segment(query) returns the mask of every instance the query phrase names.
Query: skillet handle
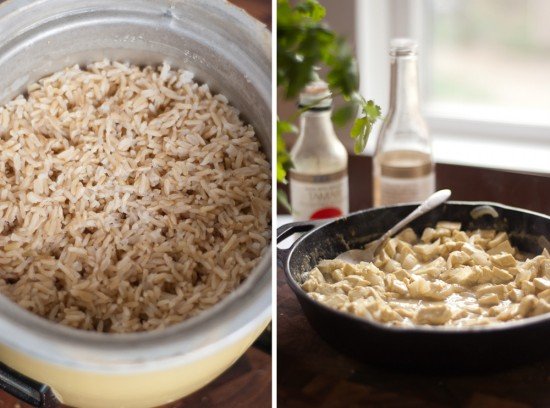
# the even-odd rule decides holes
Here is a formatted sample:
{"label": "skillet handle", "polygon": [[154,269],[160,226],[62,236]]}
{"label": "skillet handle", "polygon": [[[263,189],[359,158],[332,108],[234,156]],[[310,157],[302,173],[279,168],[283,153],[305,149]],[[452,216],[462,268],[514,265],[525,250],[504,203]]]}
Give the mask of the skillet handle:
{"label": "skillet handle", "polygon": [[[324,220],[312,221],[308,221],[289,223],[282,226],[277,229],[277,243],[279,243],[285,239],[296,233],[300,233],[307,232],[330,221],[331,220]],[[293,244],[290,248],[284,249],[276,248],[277,254],[277,266],[283,269],[288,257],[289,253],[293,246]]]}
{"label": "skillet handle", "polygon": [[0,364],[0,389],[10,394],[20,400],[34,407],[43,408],[56,408],[61,405],[54,395],[52,391],[47,385],[39,383],[17,372],[1,363]]}

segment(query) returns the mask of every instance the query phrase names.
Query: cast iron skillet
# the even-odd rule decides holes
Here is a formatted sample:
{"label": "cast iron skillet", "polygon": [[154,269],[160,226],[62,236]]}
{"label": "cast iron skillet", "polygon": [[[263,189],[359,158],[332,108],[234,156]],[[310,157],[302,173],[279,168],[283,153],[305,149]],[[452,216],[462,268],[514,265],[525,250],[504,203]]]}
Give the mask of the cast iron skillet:
{"label": "cast iron skillet", "polygon": [[[353,248],[357,248],[378,237],[395,223],[413,210],[416,205],[400,205],[356,212],[346,217],[323,223],[317,222],[303,222],[284,225],[277,230],[277,241],[281,241],[295,233],[305,233],[288,249],[277,249],[278,266],[283,268],[287,281],[297,298],[307,319],[320,336],[336,349],[354,358],[365,362],[411,369],[441,369],[445,371],[480,370],[500,368],[550,357],[550,314],[520,320],[500,325],[468,328],[441,328],[425,326],[413,328],[401,328],[388,326],[334,310],[309,298],[300,286],[308,272],[322,259],[333,259],[340,253]],[[455,202],[451,201],[422,216],[410,225],[417,233],[441,220],[460,221],[463,229],[488,228],[507,231],[513,243],[520,251],[539,254],[550,238],[550,217],[542,214],[489,202]],[[486,214],[474,220],[470,214],[473,209],[481,206],[491,206],[498,214],[497,218]]]}

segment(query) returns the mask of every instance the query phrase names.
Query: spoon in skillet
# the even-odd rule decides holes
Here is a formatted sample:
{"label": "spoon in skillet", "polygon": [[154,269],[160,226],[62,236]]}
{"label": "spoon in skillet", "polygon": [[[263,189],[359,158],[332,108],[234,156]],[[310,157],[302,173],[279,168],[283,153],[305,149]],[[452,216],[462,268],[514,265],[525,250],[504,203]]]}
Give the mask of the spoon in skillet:
{"label": "spoon in skillet", "polygon": [[407,226],[409,223],[438,206],[447,201],[451,194],[450,189],[444,189],[436,192],[430,196],[423,202],[412,212],[406,217],[397,223],[378,239],[367,244],[364,249],[354,249],[344,252],[335,258],[351,264],[357,264],[361,262],[372,262],[375,256],[377,251],[387,240]]}

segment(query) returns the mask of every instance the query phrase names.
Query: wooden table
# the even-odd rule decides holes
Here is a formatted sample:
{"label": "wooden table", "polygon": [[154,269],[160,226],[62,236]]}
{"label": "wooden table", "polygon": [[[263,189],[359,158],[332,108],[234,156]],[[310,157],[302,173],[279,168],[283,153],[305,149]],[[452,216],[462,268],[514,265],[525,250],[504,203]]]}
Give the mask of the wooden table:
{"label": "wooden table", "polygon": [[[294,295],[286,283],[282,271],[278,269],[277,319],[278,337],[277,371],[278,407],[360,407],[369,406],[392,407],[450,407],[459,406],[492,408],[550,407],[550,361],[542,361],[531,365],[483,375],[430,375],[410,374],[377,368],[360,363],[337,352],[317,336],[306,320]],[[439,188],[449,187],[453,190],[453,200],[490,200],[550,214],[550,177],[545,177],[447,165],[437,165],[437,183]],[[369,207],[371,202],[371,161],[369,157],[350,157],[350,206],[352,211]]]}
{"label": "wooden table", "polygon": [[[271,365],[271,355],[253,346],[228,370],[221,376],[205,388],[175,403],[165,406],[172,408],[210,407],[214,408],[239,407],[267,407],[271,405],[271,390],[272,386]],[[272,5],[271,0],[231,0],[231,2],[244,9],[253,16],[271,28]],[[0,408],[25,408],[29,406],[22,403],[0,390]]]}

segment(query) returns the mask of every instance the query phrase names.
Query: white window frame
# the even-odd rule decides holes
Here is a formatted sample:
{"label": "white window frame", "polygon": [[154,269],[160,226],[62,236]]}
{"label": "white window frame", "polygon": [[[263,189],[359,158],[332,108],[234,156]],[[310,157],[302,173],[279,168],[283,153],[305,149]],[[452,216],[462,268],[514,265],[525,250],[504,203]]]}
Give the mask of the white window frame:
{"label": "white window frame", "polygon": [[[485,108],[480,108],[475,116],[470,110],[464,113],[456,110],[437,109],[433,106],[422,105],[423,112],[433,136],[435,161],[442,163],[476,166],[540,174],[550,174],[550,111],[544,116],[523,117],[523,123],[516,121],[517,115],[503,115],[501,110],[495,112]],[[383,113],[387,111],[389,91],[389,64],[388,47],[390,39],[396,37],[410,37],[418,40],[420,47],[420,71],[421,95],[426,99],[429,71],[430,67],[426,65],[422,66],[422,52],[429,52],[426,29],[430,23],[427,17],[426,4],[423,0],[355,0],[356,9],[357,51],[361,77],[361,93],[366,97],[374,100],[382,106]],[[373,140],[369,141],[365,154],[372,155],[379,124],[373,133]]]}

